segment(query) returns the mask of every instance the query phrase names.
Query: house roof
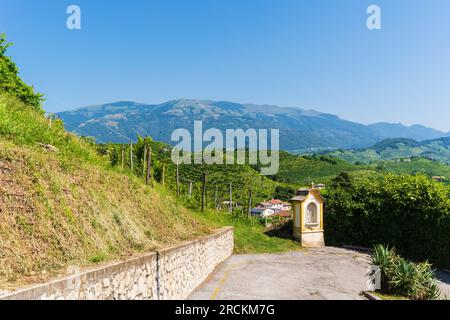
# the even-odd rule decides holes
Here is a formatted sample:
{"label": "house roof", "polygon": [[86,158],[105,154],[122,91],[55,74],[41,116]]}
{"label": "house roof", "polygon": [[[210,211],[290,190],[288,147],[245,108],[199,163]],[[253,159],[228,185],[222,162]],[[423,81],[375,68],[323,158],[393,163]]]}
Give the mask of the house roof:
{"label": "house roof", "polygon": [[257,205],[262,206],[270,206],[273,204],[269,202],[263,202]]}
{"label": "house roof", "polygon": [[278,216],[283,217],[291,217],[291,211],[278,211],[280,212],[276,212],[270,215],[270,217]]}
{"label": "house roof", "polygon": [[282,204],[282,201],[277,199],[273,199],[269,201],[269,203],[274,204]]}

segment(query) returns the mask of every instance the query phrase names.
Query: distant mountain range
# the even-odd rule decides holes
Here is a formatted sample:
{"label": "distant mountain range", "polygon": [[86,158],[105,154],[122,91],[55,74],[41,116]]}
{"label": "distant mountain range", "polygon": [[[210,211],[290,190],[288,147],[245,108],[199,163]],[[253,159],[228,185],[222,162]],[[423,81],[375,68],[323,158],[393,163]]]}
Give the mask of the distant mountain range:
{"label": "distant mountain range", "polygon": [[57,114],[64,122],[67,129],[79,135],[93,137],[99,142],[114,142],[119,143],[135,140],[137,135],[144,136],[148,135],[159,141],[170,143],[170,136],[175,129],[182,128],[192,130],[194,120],[203,120],[204,131],[209,128],[228,129],[246,129],[250,128],[261,129],[280,129],[280,147],[284,150],[300,152],[323,149],[352,148],[363,148],[371,146],[380,141],[387,138],[406,138],[418,140],[434,139],[450,135],[446,133],[419,125],[407,126],[400,124],[379,123],[370,125],[365,125],[341,119],[334,115],[297,108],[290,108],[267,105],[243,104],[221,101],[208,101],[179,99],[156,105],[151,105],[128,101],[117,102],[81,108],[73,111],[61,112]]}
{"label": "distant mountain range", "polygon": [[426,140],[421,142],[411,139],[400,138],[392,139],[387,139],[380,142],[369,148],[354,150],[337,150],[325,153],[331,156],[343,159],[352,163],[369,163],[381,160],[403,160],[411,158],[424,158],[432,160],[436,160],[446,164],[450,164],[450,137],[446,137],[430,140]]}

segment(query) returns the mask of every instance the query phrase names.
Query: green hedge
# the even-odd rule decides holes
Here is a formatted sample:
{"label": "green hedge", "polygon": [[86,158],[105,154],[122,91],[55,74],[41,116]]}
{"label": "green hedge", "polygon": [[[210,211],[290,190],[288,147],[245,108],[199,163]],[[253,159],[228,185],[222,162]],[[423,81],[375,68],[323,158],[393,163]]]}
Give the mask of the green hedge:
{"label": "green hedge", "polygon": [[379,243],[388,244],[395,247],[401,255],[416,261],[428,260],[437,266],[450,268],[450,188],[444,184],[436,182],[424,176],[394,175],[390,174],[368,179],[349,180],[348,176],[339,177],[331,187],[326,196],[325,227],[326,240],[328,244],[349,244],[367,246],[372,246]]}

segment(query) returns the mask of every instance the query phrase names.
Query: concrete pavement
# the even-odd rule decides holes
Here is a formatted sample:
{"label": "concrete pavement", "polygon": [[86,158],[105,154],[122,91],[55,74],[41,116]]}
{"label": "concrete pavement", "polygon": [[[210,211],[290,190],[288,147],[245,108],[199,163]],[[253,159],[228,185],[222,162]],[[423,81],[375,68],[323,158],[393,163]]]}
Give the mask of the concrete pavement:
{"label": "concrete pavement", "polygon": [[219,267],[188,299],[195,300],[266,300],[270,299],[283,300],[317,300],[321,299],[346,300],[355,300],[364,299],[359,293],[366,289],[366,275],[370,260],[368,255],[355,251],[331,247],[316,249],[305,249],[300,251],[277,254],[245,255],[237,255],[233,256]]}

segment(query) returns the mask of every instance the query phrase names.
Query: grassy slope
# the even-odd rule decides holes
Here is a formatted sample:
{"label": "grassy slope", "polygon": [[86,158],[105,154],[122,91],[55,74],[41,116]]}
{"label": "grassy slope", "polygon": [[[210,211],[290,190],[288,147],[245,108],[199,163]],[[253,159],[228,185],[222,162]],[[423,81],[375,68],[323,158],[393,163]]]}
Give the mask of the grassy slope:
{"label": "grassy slope", "polygon": [[258,253],[271,253],[298,250],[302,248],[299,243],[295,241],[281,237],[277,237],[269,236],[264,227],[260,223],[255,220],[250,220],[233,217],[227,213],[213,210],[209,210],[205,212],[195,212],[198,218],[206,223],[218,226],[228,225],[234,227],[235,239],[235,252],[239,254]]}
{"label": "grassy slope", "polygon": [[[208,233],[215,227],[230,225],[235,227],[235,253],[251,253],[274,252],[299,249],[299,244],[287,239],[268,236],[261,224],[242,218],[233,218],[222,212],[195,213],[185,208],[185,200],[176,200],[171,192],[157,184],[153,190],[141,182],[135,175],[110,166],[106,159],[98,155],[94,147],[64,130],[62,123],[55,121],[51,123],[41,115],[13,99],[0,95],[0,201],[0,287],[14,286],[20,283],[38,281],[62,272],[70,265],[87,265],[117,258],[123,258],[141,252],[151,250]],[[229,174],[248,183],[254,175],[251,168],[240,174],[233,165]],[[262,183],[267,184],[267,190],[273,190],[276,183],[264,177]],[[44,149],[41,144],[50,144],[60,149],[57,153]],[[215,170],[210,170],[213,182]]]}
{"label": "grassy slope", "polygon": [[[50,125],[45,118],[17,101],[0,95],[0,285],[16,282],[28,276],[56,273],[71,264],[80,265],[126,256],[145,250],[150,250],[207,233],[211,228],[197,219],[170,195],[160,189],[153,190],[143,184],[139,179],[112,169],[96,154],[95,150],[81,140],[65,132],[60,123],[54,122]],[[58,148],[58,153],[50,152],[41,147],[38,143],[49,143]]]}

